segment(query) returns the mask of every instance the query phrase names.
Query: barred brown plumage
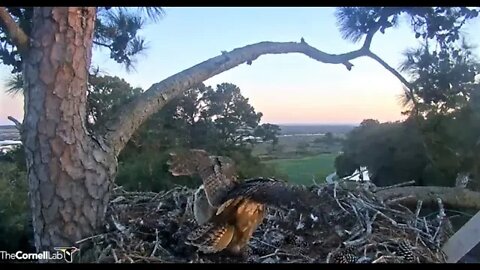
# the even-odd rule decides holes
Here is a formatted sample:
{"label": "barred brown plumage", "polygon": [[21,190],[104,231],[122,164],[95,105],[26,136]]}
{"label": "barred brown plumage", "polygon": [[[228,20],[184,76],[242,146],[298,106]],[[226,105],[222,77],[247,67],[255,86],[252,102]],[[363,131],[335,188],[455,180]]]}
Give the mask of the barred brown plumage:
{"label": "barred brown plumage", "polygon": [[202,178],[203,184],[195,195],[194,209],[196,221],[201,226],[188,237],[188,244],[198,247],[203,252],[218,252],[225,249],[236,254],[244,252],[253,233],[262,222],[266,213],[266,205],[289,209],[294,208],[301,211],[309,211],[311,205],[315,205],[313,194],[301,188],[295,188],[282,181],[271,178],[260,178],[248,179],[242,182],[238,181],[235,172],[234,162],[227,157],[212,156],[203,150],[194,149],[183,153],[171,154],[171,158],[167,164],[171,166],[169,170],[173,176],[198,174]]}

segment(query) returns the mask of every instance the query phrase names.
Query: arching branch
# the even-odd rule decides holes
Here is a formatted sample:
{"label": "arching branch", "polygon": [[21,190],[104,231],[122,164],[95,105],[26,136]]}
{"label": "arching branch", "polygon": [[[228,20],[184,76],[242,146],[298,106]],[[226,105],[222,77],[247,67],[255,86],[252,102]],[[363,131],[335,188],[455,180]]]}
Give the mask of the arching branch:
{"label": "arching branch", "polygon": [[0,7],[0,26],[10,38],[17,47],[21,55],[25,55],[29,47],[29,37],[25,33],[14,20],[8,12],[5,7]]}
{"label": "arching branch", "polygon": [[[107,122],[105,127],[106,131],[104,135],[106,140],[114,150],[114,154],[118,155],[138,127],[151,115],[161,109],[164,105],[187,89],[191,88],[214,76],[244,63],[250,64],[255,60],[262,55],[275,54],[301,53],[313,59],[323,63],[336,64],[344,64],[349,71],[354,66],[350,61],[359,57],[365,56],[369,56],[384,66],[390,67],[377,56],[370,52],[370,47],[374,34],[384,26],[390,16],[398,11],[394,8],[385,8],[382,13],[379,19],[367,34],[365,38],[364,43],[360,49],[350,52],[342,54],[330,54],[319,50],[307,44],[303,38],[300,43],[294,42],[262,42],[235,49],[229,52],[224,52],[220,55],[210,59],[174,75],[162,81],[151,86],[147,91],[124,107],[117,117]],[[392,68],[386,68],[391,72],[410,88],[408,83],[397,71]]]}
{"label": "arching branch", "polygon": [[414,106],[414,109],[416,113],[417,116],[418,114],[418,101],[417,101],[415,96],[414,95],[413,88],[412,84],[405,79],[399,72],[389,65],[382,59],[377,55],[370,51],[369,50],[366,54],[366,55],[377,62],[401,81],[407,89]]}
{"label": "arching branch", "polygon": [[229,52],[224,52],[220,55],[187,69],[151,86],[146,92],[123,107],[117,117],[106,123],[106,134],[104,134],[106,140],[114,150],[114,154],[118,155],[138,127],[151,115],[161,109],[164,105],[184,91],[185,91],[214,76],[244,63],[250,63],[262,55],[273,54],[277,54],[300,53],[320,62],[332,64],[343,64],[350,70],[353,65],[350,60],[367,55],[368,48],[364,47],[358,50],[342,54],[332,54],[326,53],[315,48],[304,42],[262,42],[235,49]]}

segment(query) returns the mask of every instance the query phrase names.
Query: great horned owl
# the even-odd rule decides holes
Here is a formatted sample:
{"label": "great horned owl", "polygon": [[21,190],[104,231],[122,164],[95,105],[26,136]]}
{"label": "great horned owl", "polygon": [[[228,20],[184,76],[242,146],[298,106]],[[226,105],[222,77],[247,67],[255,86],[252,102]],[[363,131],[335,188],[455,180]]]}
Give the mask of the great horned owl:
{"label": "great horned owl", "polygon": [[313,194],[286,184],[285,182],[269,178],[257,178],[239,182],[236,177],[234,162],[227,157],[209,155],[206,151],[194,149],[184,153],[172,154],[169,163],[170,167],[169,171],[175,176],[197,174],[202,178],[203,186],[198,189],[195,196],[194,208],[197,212],[195,217],[200,227],[187,236],[188,244],[196,246],[204,253],[215,253],[225,249],[235,254],[239,254],[245,250],[252,235],[264,219],[267,205],[290,209],[295,208],[308,211],[310,209],[309,204],[313,203]]}

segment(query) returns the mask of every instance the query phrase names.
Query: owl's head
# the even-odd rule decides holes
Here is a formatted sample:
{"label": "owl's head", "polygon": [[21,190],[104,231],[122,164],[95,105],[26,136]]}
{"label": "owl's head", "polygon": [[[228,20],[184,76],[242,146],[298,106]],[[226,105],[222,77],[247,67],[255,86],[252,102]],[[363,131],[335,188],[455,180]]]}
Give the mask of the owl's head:
{"label": "owl's head", "polygon": [[210,160],[213,165],[216,172],[217,173],[224,175],[228,178],[235,178],[236,170],[235,163],[231,158],[224,156],[209,156]]}

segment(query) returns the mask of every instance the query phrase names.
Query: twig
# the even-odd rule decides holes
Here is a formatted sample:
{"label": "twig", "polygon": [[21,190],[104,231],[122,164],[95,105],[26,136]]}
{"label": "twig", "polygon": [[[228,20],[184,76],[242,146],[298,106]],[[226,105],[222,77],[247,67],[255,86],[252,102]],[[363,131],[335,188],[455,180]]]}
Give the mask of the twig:
{"label": "twig", "polygon": [[[452,210],[448,209],[446,211],[453,213],[454,213],[464,216],[468,217],[472,217],[475,215],[464,212],[456,210]],[[453,218],[453,216],[449,217],[452,218]],[[456,215],[455,217],[457,217]]]}
{"label": "twig", "polygon": [[114,199],[109,202],[113,204],[114,204],[124,200],[125,200],[127,199],[123,196],[119,196]]}
{"label": "twig", "polygon": [[278,249],[278,247],[268,243],[262,240],[257,237],[255,237],[251,238],[259,242],[260,242],[260,243],[273,248]]}
{"label": "twig", "polygon": [[407,212],[412,215],[414,215],[414,213],[407,207],[401,204],[399,204],[395,205],[403,209]]}
{"label": "twig", "polygon": [[[130,263],[134,263],[135,262],[129,255],[125,255],[125,258],[129,260]],[[131,256],[137,256],[133,254],[132,254]]]}
{"label": "twig", "polygon": [[358,236],[362,234],[364,230],[362,230],[364,229],[360,227],[358,231],[357,229],[356,232],[351,235],[347,240],[349,242],[353,239],[354,239]]}
{"label": "twig", "polygon": [[264,259],[274,256],[278,255],[280,253],[279,249],[276,249],[274,252],[263,256],[259,257],[259,259]]}
{"label": "twig", "polygon": [[385,262],[385,259],[395,258],[398,256],[391,256],[383,255],[381,256],[377,259],[371,262],[373,263],[371,264],[376,263],[381,263],[382,261]]}
{"label": "twig", "polygon": [[371,233],[372,235],[372,225],[374,222],[378,214],[379,213],[375,213],[372,218],[371,220],[367,220],[367,225],[366,223],[367,229],[367,235],[368,237]]}
{"label": "twig", "polygon": [[359,214],[355,206],[353,205],[351,205],[351,207],[354,213],[357,218],[357,219],[360,223],[362,226],[363,228],[363,222],[362,222],[363,220],[361,219]]}
{"label": "twig", "polygon": [[127,228],[121,224],[116,220],[114,216],[112,216],[111,219],[115,226],[117,230],[118,230],[123,233],[125,232]]}
{"label": "twig", "polygon": [[14,123],[17,130],[21,131],[22,129],[22,123],[15,118],[11,116],[8,116],[7,118]]}
{"label": "twig", "polygon": [[381,187],[377,187],[376,192],[384,190],[389,189],[405,186],[409,186],[415,184],[415,181],[413,180],[411,181],[410,181],[399,183],[394,185]]}
{"label": "twig", "polygon": [[92,239],[100,237],[107,235],[108,234],[103,233],[101,234],[99,234],[88,237],[77,241],[76,240],[76,244],[79,244]]}
{"label": "twig", "polygon": [[437,244],[439,243],[439,239],[437,239],[437,235],[438,236],[444,222],[444,220],[446,216],[442,201],[440,198],[437,198],[437,200],[439,207],[439,213],[437,216],[437,218],[439,222],[438,226],[433,237],[437,243]]}
{"label": "twig", "polygon": [[[133,258],[142,259],[148,262],[149,261],[163,262],[168,263],[168,262],[155,257],[147,257],[139,255],[131,254],[133,255],[129,255]],[[130,257],[126,257],[133,263],[134,262]]]}
{"label": "twig", "polygon": [[367,237],[369,236],[365,235],[364,237],[354,240],[350,241],[346,241],[342,243],[347,247],[360,245],[366,242],[367,242]]}
{"label": "twig", "polygon": [[119,261],[119,260],[116,254],[115,249],[112,248],[112,254],[116,263],[120,262]]}
{"label": "twig", "polygon": [[98,257],[98,258],[97,262],[101,262],[101,261],[112,248],[112,245],[110,244],[104,249],[103,250]]}
{"label": "twig", "polygon": [[414,198],[416,196],[411,195],[407,195],[409,196],[405,196],[393,199],[390,199],[385,202],[386,205],[389,205],[396,204],[401,201],[408,199]]}
{"label": "twig", "polygon": [[338,182],[336,180],[334,183],[334,189],[333,193],[335,201],[336,201],[339,206],[344,212],[348,213],[348,211],[344,208],[343,207],[340,203],[337,197],[337,195],[336,191],[338,186]]}
{"label": "twig", "polygon": [[429,228],[428,230],[428,225],[425,217],[423,217],[423,220],[426,231],[427,234],[431,236],[430,233]]}
{"label": "twig", "polygon": [[393,226],[394,225],[397,225],[397,222],[386,215],[380,211],[369,205],[362,200],[359,201],[366,207],[369,208],[374,211],[378,214],[380,215],[391,222]]}
{"label": "twig", "polygon": [[150,257],[154,257],[155,253],[156,252],[159,245],[158,229],[155,229],[156,239],[154,248],[150,256]]}
{"label": "twig", "polygon": [[420,200],[417,203],[417,205],[415,213],[415,218],[418,219],[419,217],[420,212],[422,207],[423,202],[424,201]]}

